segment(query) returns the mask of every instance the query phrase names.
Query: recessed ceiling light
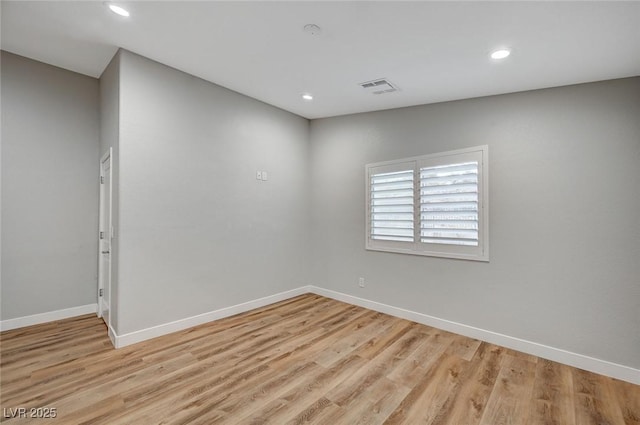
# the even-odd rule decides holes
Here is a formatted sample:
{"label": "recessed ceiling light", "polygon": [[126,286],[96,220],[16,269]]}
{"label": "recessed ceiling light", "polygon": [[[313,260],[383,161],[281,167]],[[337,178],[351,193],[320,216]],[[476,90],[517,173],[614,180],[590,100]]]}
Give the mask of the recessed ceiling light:
{"label": "recessed ceiling light", "polygon": [[491,58],[496,59],[503,59],[509,56],[511,52],[507,49],[499,49],[501,50],[497,50],[491,53]]}
{"label": "recessed ceiling light", "polygon": [[121,16],[128,17],[130,16],[130,13],[125,9],[119,6],[112,4],[108,4],[109,9],[113,12]]}
{"label": "recessed ceiling light", "polygon": [[305,93],[306,94],[302,94],[302,98],[306,101],[310,101],[313,100],[313,96],[311,94]]}

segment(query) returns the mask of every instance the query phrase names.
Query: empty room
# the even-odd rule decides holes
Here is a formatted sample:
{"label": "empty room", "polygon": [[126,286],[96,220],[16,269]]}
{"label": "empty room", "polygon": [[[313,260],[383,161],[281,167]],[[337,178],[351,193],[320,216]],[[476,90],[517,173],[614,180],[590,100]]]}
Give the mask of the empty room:
{"label": "empty room", "polygon": [[1,126],[0,421],[10,424],[259,424],[640,425],[640,2],[276,1],[1,1]]}

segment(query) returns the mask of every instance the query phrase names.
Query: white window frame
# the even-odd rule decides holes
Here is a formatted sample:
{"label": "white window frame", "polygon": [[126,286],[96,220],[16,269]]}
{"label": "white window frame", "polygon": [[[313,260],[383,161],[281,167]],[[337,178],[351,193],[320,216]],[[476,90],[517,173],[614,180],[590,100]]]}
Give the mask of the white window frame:
{"label": "white window frame", "polygon": [[[489,262],[489,194],[488,145],[483,145],[475,147],[375,163],[367,164],[365,168],[366,192],[365,248],[369,250],[447,258],[472,260]],[[469,160],[478,161],[478,246],[474,247],[453,245],[424,243],[420,241],[420,168],[461,163]],[[371,176],[380,173],[405,170],[413,169],[414,175],[414,186],[413,190],[414,198],[413,212],[414,242],[409,242],[379,240],[371,238]]]}

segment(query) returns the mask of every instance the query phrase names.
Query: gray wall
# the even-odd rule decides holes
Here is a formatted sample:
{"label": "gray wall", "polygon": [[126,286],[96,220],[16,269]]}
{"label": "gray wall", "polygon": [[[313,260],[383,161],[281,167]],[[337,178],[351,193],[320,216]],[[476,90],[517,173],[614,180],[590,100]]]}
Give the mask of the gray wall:
{"label": "gray wall", "polygon": [[[112,318],[118,335],[244,302],[310,283],[368,299],[637,368],[640,364],[640,166],[640,78],[620,80],[318,120],[309,121],[125,51],[120,52],[98,80],[2,52],[2,320],[95,302],[98,201],[98,159],[108,146],[114,146],[115,224]],[[479,145],[490,145],[490,263],[364,251],[364,164]],[[255,170],[268,170],[268,182],[256,181]],[[366,277],[366,288],[356,287],[359,276]]]}
{"label": "gray wall", "polygon": [[[229,306],[299,287],[308,283],[309,188],[308,157],[309,122],[302,118],[123,50],[120,59],[120,193],[118,334],[122,334]],[[256,170],[268,170],[269,180],[264,183],[256,180]]]}
{"label": "gray wall", "polygon": [[[627,79],[318,120],[311,121],[312,192],[314,257],[313,284],[364,298],[636,368],[640,367],[640,142],[640,78]],[[490,263],[365,251],[365,194],[364,167],[367,163],[481,145],[490,146]],[[366,277],[366,288],[357,288],[357,278]]]}
{"label": "gray wall", "polygon": [[1,290],[2,320],[95,303],[97,281],[98,169],[98,80],[2,51],[1,59],[2,145],[2,286]]}
{"label": "gray wall", "polygon": [[112,327],[118,333],[118,278],[119,264],[118,260],[119,226],[119,135],[120,124],[119,119],[120,84],[119,80],[120,70],[120,51],[118,51],[102,74],[99,81],[100,99],[100,156],[104,155],[112,147],[111,169],[112,189],[112,222],[115,232],[111,247],[111,284],[109,300],[110,316],[109,320]]}

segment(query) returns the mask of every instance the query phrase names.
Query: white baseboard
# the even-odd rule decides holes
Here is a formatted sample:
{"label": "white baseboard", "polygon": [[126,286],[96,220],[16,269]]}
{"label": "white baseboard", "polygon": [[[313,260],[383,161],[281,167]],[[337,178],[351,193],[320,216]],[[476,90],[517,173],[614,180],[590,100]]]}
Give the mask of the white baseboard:
{"label": "white baseboard", "polygon": [[338,300],[344,302],[437,328],[505,347],[550,360],[582,369],[640,385],[640,370],[603,360],[525,340],[447,320],[361,298],[335,291],[317,287],[311,285],[308,290],[315,294]]}
{"label": "white baseboard", "polygon": [[38,324],[54,321],[97,312],[97,304],[90,304],[86,305],[59,310],[38,314],[0,321],[0,331],[5,331]]}
{"label": "white baseboard", "polygon": [[108,326],[108,336],[114,348],[117,348],[116,343],[117,343],[116,339],[116,335],[111,326]]}
{"label": "white baseboard", "polygon": [[[278,302],[306,293],[312,293],[419,323],[516,350],[557,362],[640,385],[640,370],[626,366],[498,333],[451,321],[404,309],[365,299],[339,292],[310,285],[202,314],[130,333],[118,335],[109,327],[108,335],[115,348],[119,348],[237,314]],[[45,313],[0,321],[0,330],[4,331],[97,312],[97,303]]]}
{"label": "white baseboard", "polygon": [[198,315],[129,333],[118,335],[114,333],[112,340],[116,348],[119,348],[178,331],[219,319],[231,316],[281,301],[310,292],[310,287],[305,286],[258,299]]}

